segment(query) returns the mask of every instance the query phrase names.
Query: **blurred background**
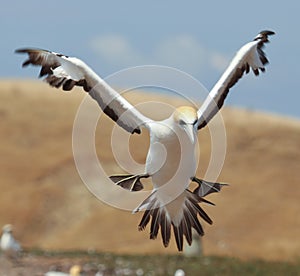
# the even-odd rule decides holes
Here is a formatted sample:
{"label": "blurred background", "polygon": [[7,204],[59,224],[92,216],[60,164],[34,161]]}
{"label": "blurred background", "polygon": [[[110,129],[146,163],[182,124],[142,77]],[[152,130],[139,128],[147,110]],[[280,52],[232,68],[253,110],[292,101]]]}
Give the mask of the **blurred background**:
{"label": "blurred background", "polygon": [[[299,5],[298,1],[266,2],[254,0],[250,2],[232,1],[190,1],[182,3],[171,1],[153,1],[149,3],[138,1],[45,1],[3,1],[0,12],[0,28],[2,36],[0,47],[0,118],[1,151],[0,160],[0,224],[13,223],[16,237],[25,248],[39,248],[51,250],[84,250],[105,252],[147,254],[153,253],[166,254],[176,254],[174,242],[166,250],[159,241],[149,241],[148,236],[149,230],[138,232],[137,227],[142,214],[132,215],[128,212],[115,209],[102,203],[85,188],[75,168],[72,152],[72,128],[77,109],[85,95],[80,89],[67,93],[62,93],[37,80],[38,68],[20,69],[25,56],[15,55],[14,50],[21,47],[33,47],[42,48],[81,58],[104,78],[118,71],[129,67],[149,64],[175,67],[193,76],[209,89],[214,85],[239,47],[255,37],[260,30],[269,29],[277,32],[265,50],[270,61],[265,73],[258,78],[250,74],[244,78],[232,89],[222,113],[227,133],[227,156],[219,181],[232,184],[220,194],[209,197],[217,206],[203,206],[214,221],[214,226],[205,226],[206,235],[203,239],[203,255],[213,255],[270,260],[293,260],[299,257],[300,248],[299,233],[300,228],[299,199],[300,144],[299,73],[298,59],[300,46],[299,27]],[[97,129],[95,142],[98,154],[109,174],[121,172],[113,159],[110,147],[110,134],[113,124],[105,118],[100,121],[101,131]],[[128,96],[135,103],[153,99],[171,103],[175,106],[182,104],[182,99],[171,98],[158,91],[153,95],[145,90]],[[206,129],[199,137],[202,159],[198,172],[199,177],[204,174],[210,155],[210,136]],[[133,138],[131,147],[135,159],[140,162],[144,161],[148,143],[146,135]],[[197,100],[197,92],[190,96]]]}
{"label": "blurred background", "polygon": [[91,1],[87,4],[80,1],[70,2],[52,1],[45,3],[30,0],[25,2],[10,1],[3,4],[0,13],[0,26],[2,35],[1,52],[1,62],[0,75],[4,77],[33,78],[33,73],[29,70],[20,70],[20,57],[12,52],[17,48],[27,46],[43,48],[82,58],[103,77],[128,67],[148,64],[172,66],[189,73],[203,83],[207,88],[211,88],[241,45],[250,40],[261,30],[270,29],[276,31],[276,36],[272,37],[272,45],[267,51],[273,66],[267,68],[268,73],[258,80],[253,77],[249,77],[239,84],[239,92],[228,99],[227,104],[240,106],[300,117],[300,112],[297,106],[300,97],[297,90],[299,70],[296,60],[298,56],[300,40],[298,35],[299,18],[298,14],[299,4],[295,1],[286,1],[272,4],[255,0],[247,4],[236,1],[223,2],[211,1],[204,3],[193,1],[186,3],[174,3],[174,1],[152,1],[151,4],[133,0],[125,3],[114,1],[107,3],[100,1]]}

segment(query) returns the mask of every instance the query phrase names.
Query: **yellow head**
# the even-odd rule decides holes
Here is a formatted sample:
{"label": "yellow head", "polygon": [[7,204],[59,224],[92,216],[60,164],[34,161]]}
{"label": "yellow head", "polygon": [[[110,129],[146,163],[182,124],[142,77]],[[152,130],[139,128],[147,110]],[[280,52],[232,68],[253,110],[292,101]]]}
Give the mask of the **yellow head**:
{"label": "yellow head", "polygon": [[179,124],[188,124],[193,125],[197,122],[198,118],[197,115],[197,111],[195,108],[188,106],[183,106],[176,108],[176,109],[173,114],[173,117],[176,123],[177,122]]}
{"label": "yellow head", "polygon": [[13,229],[12,225],[11,224],[8,224],[4,225],[2,229],[3,233],[11,233]]}
{"label": "yellow head", "polygon": [[189,138],[192,143],[196,142],[195,141],[196,133],[198,127],[197,124],[198,120],[197,111],[195,108],[187,106],[183,106],[176,109],[173,114],[173,118],[175,123],[176,124],[182,129],[183,129],[186,134]]}

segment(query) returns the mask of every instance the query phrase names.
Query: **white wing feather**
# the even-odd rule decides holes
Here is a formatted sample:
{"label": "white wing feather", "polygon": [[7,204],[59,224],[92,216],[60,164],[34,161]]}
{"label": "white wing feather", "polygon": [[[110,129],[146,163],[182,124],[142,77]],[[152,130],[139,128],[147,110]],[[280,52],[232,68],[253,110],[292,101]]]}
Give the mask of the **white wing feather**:
{"label": "white wing feather", "polygon": [[254,40],[244,45],[237,53],[219,80],[212,89],[204,102],[198,111],[198,129],[203,128],[210,121],[223,105],[225,99],[228,93],[230,88],[243,76],[244,72],[248,73],[251,67],[255,75],[259,75],[259,69],[263,72],[265,71],[265,66],[268,62],[265,54],[262,49],[265,43],[269,42],[268,39],[268,35],[272,35],[275,33],[271,31],[262,31]]}
{"label": "white wing feather", "polygon": [[27,53],[30,58],[23,63],[23,67],[31,64],[41,66],[40,77],[46,76],[45,79],[50,85],[57,88],[61,87],[67,91],[71,90],[74,86],[82,86],[86,92],[88,92],[92,98],[96,100],[99,105],[104,112],[119,125],[129,132],[134,133],[141,133],[140,127],[149,127],[148,123],[152,120],[143,115],[116,91],[94,72],[91,68],[78,58],[66,56],[45,50],[25,48],[25,49],[16,50],[17,53]]}

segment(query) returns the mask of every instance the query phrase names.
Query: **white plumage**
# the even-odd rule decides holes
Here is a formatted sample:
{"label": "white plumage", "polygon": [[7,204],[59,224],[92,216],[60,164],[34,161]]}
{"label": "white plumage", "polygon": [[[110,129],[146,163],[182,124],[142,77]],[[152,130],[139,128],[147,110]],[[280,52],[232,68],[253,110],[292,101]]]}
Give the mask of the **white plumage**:
{"label": "white plumage", "polygon": [[185,276],[185,273],[183,269],[177,269],[174,274],[174,276]]}
{"label": "white plumage", "polygon": [[184,255],[184,256],[189,257],[197,257],[202,256],[203,252],[202,245],[202,238],[198,235],[196,231],[193,230],[192,233],[193,240],[191,244],[192,245],[185,244],[183,251]]}
{"label": "white plumage", "polygon": [[[222,184],[218,183],[212,183],[196,178],[196,161],[197,130],[206,126],[222,106],[230,88],[246,73],[252,68],[255,75],[264,70],[268,61],[262,49],[264,44],[268,42],[268,36],[273,35],[273,31],[261,31],[254,40],[244,45],[237,53],[220,79],[212,89],[201,107],[197,110],[191,107],[181,107],[176,109],[170,118],[158,122],[144,116],[125,99],[121,96],[81,60],[47,51],[36,49],[21,49],[16,52],[25,53],[29,54],[29,59],[23,63],[23,67],[30,64],[42,66],[40,76],[46,76],[45,80],[53,87],[61,87],[67,91],[72,89],[75,85],[82,86],[99,105],[104,112],[120,126],[131,133],[140,133],[142,128],[148,129],[150,134],[150,145],[147,157],[145,174],[139,175],[115,175],[110,178],[118,185],[133,192],[143,189],[142,178],[152,177],[153,193],[137,207],[135,211],[146,210],[139,225],[140,230],[144,229],[151,220],[150,239],[156,239],[160,228],[164,246],[168,246],[172,227],[174,233],[178,250],[182,251],[184,235],[189,245],[192,241],[192,227],[201,235],[205,234],[198,219],[198,215],[208,223],[213,222],[199,205],[200,202],[211,203],[202,198],[208,194],[220,191]],[[200,186],[191,192],[188,188],[192,180]]]}
{"label": "white plumage", "polygon": [[16,241],[13,235],[13,229],[11,224],[7,224],[3,226],[2,230],[2,234],[0,242],[0,247],[3,252],[12,253],[16,253],[16,254],[21,251],[21,247],[19,243],[19,242]]}

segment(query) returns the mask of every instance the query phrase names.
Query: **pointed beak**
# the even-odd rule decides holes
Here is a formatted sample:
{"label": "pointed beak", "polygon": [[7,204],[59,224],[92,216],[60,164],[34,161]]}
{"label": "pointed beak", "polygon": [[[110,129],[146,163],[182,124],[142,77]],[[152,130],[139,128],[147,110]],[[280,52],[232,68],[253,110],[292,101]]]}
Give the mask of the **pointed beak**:
{"label": "pointed beak", "polygon": [[195,125],[191,124],[186,124],[184,130],[185,128],[185,131],[191,142],[194,143],[195,141],[196,130]]}

